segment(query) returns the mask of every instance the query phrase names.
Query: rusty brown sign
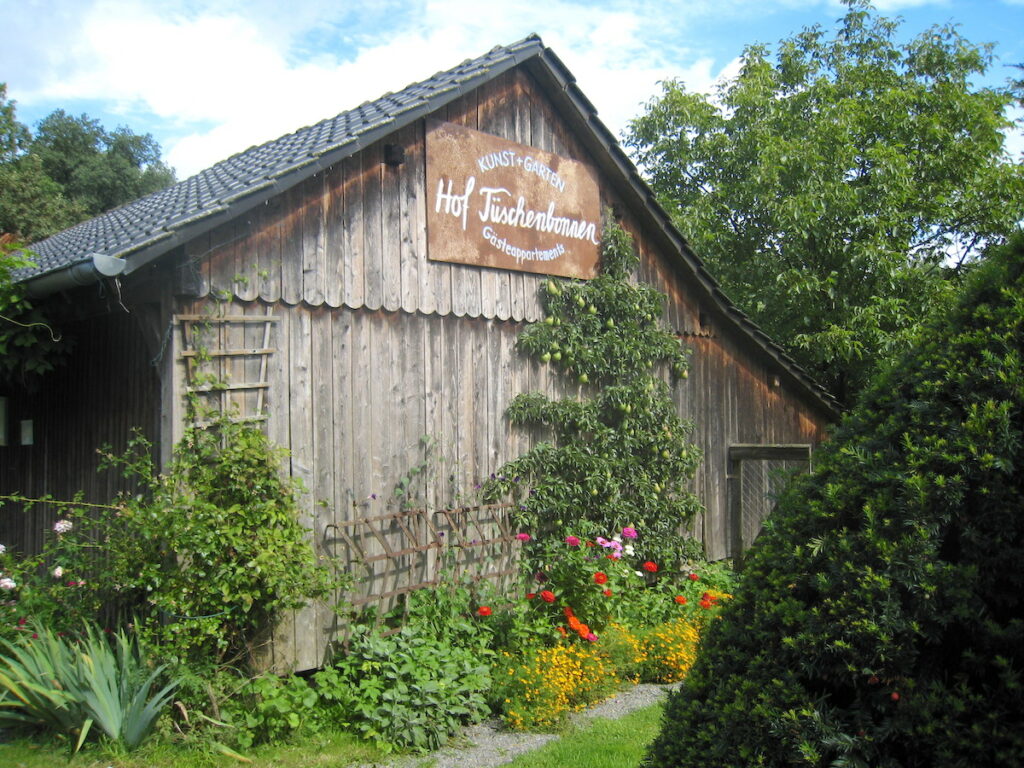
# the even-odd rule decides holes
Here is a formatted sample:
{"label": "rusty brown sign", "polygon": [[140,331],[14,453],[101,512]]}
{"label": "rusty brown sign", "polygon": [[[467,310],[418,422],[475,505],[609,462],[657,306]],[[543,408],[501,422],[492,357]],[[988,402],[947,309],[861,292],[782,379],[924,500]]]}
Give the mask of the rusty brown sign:
{"label": "rusty brown sign", "polygon": [[429,259],[578,278],[592,278],[596,274],[601,233],[599,189],[594,171],[582,163],[454,124],[432,121],[427,124],[427,219]]}

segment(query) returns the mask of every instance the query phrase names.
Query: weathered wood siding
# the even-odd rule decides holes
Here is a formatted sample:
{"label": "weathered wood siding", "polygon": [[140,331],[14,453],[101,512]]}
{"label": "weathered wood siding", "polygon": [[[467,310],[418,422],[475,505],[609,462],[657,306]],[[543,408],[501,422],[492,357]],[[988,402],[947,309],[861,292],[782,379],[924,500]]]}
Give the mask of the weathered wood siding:
{"label": "weathered wood siding", "polygon": [[[115,452],[123,452],[134,428],[138,428],[149,440],[156,440],[160,401],[160,388],[156,369],[150,363],[154,355],[154,346],[146,344],[137,324],[137,318],[118,309],[106,314],[67,324],[66,333],[74,338],[69,356],[52,372],[41,379],[38,391],[13,390],[0,393],[9,398],[10,417],[14,420],[32,419],[34,430],[34,445],[24,446],[13,444],[0,448],[0,493],[38,498],[46,494],[58,500],[70,500],[80,490],[86,502],[108,503],[127,486],[116,471],[97,472],[97,449],[109,444]],[[38,552],[57,515],[51,505],[38,505],[30,516],[23,513],[19,504],[9,502],[0,507],[0,541],[12,551]]]}
{"label": "weathered wood siding", "polygon": [[[503,413],[516,393],[540,390],[554,397],[580,391],[550,368],[519,355],[514,344],[525,323],[542,318],[539,291],[543,277],[427,260],[423,120],[388,138],[404,149],[406,162],[397,168],[384,165],[382,141],[187,246],[186,252],[199,279],[199,297],[180,312],[275,315],[267,394],[269,436],[290,449],[290,470],[308,489],[306,521],[322,554],[330,554],[337,527],[345,521],[379,515],[398,504],[394,489],[419,467],[408,495],[433,510],[473,503],[475,488],[504,462],[529,448],[536,436],[511,428]],[[636,279],[648,281],[669,296],[665,321],[693,351],[691,374],[675,391],[680,413],[695,423],[694,439],[706,455],[693,484],[707,511],[693,526],[712,558],[730,556],[726,471],[729,445],[740,443],[816,443],[825,435],[822,406],[777,378],[777,367],[705,298],[695,296],[674,256],[663,254],[637,221],[626,214],[623,223],[633,234],[643,260]],[[434,116],[585,162],[593,162],[527,73],[516,69],[441,110]],[[318,665],[336,628],[325,608],[313,606],[281,629],[274,643],[275,667]],[[603,204],[620,203],[610,185],[602,184]],[[423,439],[435,441],[431,456],[425,456]]]}

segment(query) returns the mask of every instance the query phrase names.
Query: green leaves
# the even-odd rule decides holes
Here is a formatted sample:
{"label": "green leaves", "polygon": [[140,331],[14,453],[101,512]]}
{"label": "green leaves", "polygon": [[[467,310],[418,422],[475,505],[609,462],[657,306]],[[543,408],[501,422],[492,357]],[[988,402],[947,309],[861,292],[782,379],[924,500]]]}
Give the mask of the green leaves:
{"label": "green leaves", "polygon": [[6,653],[0,656],[0,687],[9,696],[0,702],[0,718],[22,724],[36,724],[77,738],[75,752],[80,747],[94,724],[111,739],[129,749],[135,749],[148,733],[156,719],[169,702],[177,683],[173,681],[151,696],[151,689],[164,670],[163,666],[150,669],[134,636],[119,632],[112,638],[114,647],[95,627],[87,624],[84,636],[78,644],[48,629],[42,629],[17,643],[4,642]]}
{"label": "green leaves", "polygon": [[816,456],[814,473],[786,493],[746,561],[736,599],[707,638],[686,690],[669,703],[665,728],[651,750],[653,765],[710,768],[748,764],[836,766],[1012,765],[1024,761],[1024,740],[1016,725],[1024,708],[1024,567],[1024,475],[1021,471],[1024,442],[1024,360],[1024,240],[990,254],[953,311],[928,323],[914,350],[882,370],[829,444]]}
{"label": "green leaves", "polygon": [[563,521],[589,520],[608,532],[629,525],[646,529],[644,557],[672,563],[683,548],[681,529],[700,506],[687,486],[702,455],[688,440],[692,425],[679,418],[666,379],[685,377],[688,359],[678,339],[659,325],[665,297],[646,284],[630,282],[639,259],[626,232],[610,222],[605,228],[601,274],[590,282],[547,280],[541,295],[548,317],[524,330],[519,340],[520,349],[567,376],[580,394],[554,401],[539,393],[521,393],[511,403],[506,414],[514,425],[547,427],[552,439],[539,442],[531,451],[505,465],[484,491],[492,499],[512,495],[518,502],[518,523],[535,535],[557,534]]}
{"label": "green leaves", "polygon": [[985,245],[1006,236],[1024,216],[1024,172],[1002,154],[1004,110],[1011,99],[1006,90],[971,87],[970,81],[989,67],[989,48],[968,43],[952,27],[933,28],[901,46],[896,22],[876,16],[867,4],[854,1],[832,36],[815,26],[779,43],[773,62],[763,46],[747,48],[739,75],[709,96],[688,93],[680,81],[665,82],[662,92],[631,125],[627,141],[667,211],[732,299],[840,399],[849,401],[865,381],[872,360],[903,349],[927,310],[950,299],[946,261],[964,263],[978,257]]}

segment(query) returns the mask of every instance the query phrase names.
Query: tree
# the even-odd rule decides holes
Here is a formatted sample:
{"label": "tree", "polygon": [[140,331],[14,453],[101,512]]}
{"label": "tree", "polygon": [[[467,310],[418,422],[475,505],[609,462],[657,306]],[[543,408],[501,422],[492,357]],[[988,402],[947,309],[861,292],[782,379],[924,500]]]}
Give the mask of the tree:
{"label": "tree", "polygon": [[1024,238],[1019,234],[974,272],[959,304],[924,328],[917,347],[881,372],[816,459],[815,473],[787,492],[747,558],[736,596],[707,637],[685,688],[668,701],[662,732],[653,744],[646,764],[656,768],[762,766],[929,768],[936,766],[1007,766],[1024,764],[1024,537]]}
{"label": "tree", "polygon": [[730,297],[842,401],[848,402],[865,380],[873,360],[902,348],[929,308],[949,300],[955,269],[978,257],[985,246],[1006,237],[1024,216],[1024,173],[1003,154],[1004,110],[1013,98],[1007,90],[972,87],[971,80],[987,71],[991,47],[971,44],[950,27],[933,28],[902,45],[896,42],[898,22],[876,16],[867,0],[846,0],[848,10],[830,39],[820,27],[811,27],[780,43],[773,63],[762,45],[745,49],[739,76],[719,87],[714,97],[687,92],[683,83],[671,80],[629,128],[627,142],[666,209]]}
{"label": "tree", "polygon": [[40,122],[29,151],[40,158],[46,175],[60,185],[67,196],[81,204],[88,215],[93,216],[163,188],[175,181],[173,171],[160,160],[160,148],[151,135],[138,135],[123,126],[109,133],[95,120],[85,115],[75,118],[58,109]]}
{"label": "tree", "polygon": [[685,378],[688,363],[678,340],[658,325],[666,298],[648,285],[631,283],[629,278],[639,261],[628,234],[612,223],[605,227],[600,275],[589,281],[547,281],[542,296],[546,311],[545,321],[529,326],[518,339],[522,351],[572,377],[582,388],[580,396],[553,401],[538,392],[517,395],[507,412],[513,424],[551,429],[554,440],[539,442],[532,450],[506,464],[484,490],[491,500],[513,494],[518,502],[516,520],[524,529],[540,535],[579,533],[587,523],[597,527],[596,533],[610,535],[628,525],[643,530],[637,553],[668,565],[678,559],[685,547],[679,531],[701,506],[687,486],[701,457],[700,449],[688,441],[693,425],[680,419],[662,372]]}
{"label": "tree", "polygon": [[109,133],[95,120],[85,115],[75,118],[58,109],[40,122],[34,138],[26,126],[16,120],[15,103],[6,98],[6,85],[0,83],[0,233],[14,234],[29,242],[36,241],[83,220],[163,188],[174,182],[174,173],[161,159],[159,146],[150,134],[138,135],[123,126]]}

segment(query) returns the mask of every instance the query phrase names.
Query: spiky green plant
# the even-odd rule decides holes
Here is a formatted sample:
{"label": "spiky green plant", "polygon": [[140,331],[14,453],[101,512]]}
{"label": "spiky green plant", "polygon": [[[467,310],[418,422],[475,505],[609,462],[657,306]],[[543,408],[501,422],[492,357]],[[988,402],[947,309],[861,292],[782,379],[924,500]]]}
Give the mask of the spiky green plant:
{"label": "spiky green plant", "polygon": [[165,666],[151,668],[136,638],[120,630],[109,640],[97,629],[87,625],[83,638],[77,645],[51,630],[41,628],[15,642],[4,641],[5,652],[0,655],[0,720],[32,727],[40,727],[76,737],[76,752],[95,725],[111,739],[129,749],[137,747],[151,728],[160,712],[169,701],[177,682],[173,680],[154,694],[150,693]]}

